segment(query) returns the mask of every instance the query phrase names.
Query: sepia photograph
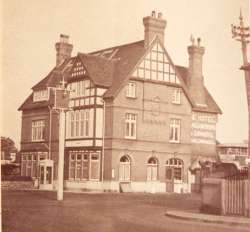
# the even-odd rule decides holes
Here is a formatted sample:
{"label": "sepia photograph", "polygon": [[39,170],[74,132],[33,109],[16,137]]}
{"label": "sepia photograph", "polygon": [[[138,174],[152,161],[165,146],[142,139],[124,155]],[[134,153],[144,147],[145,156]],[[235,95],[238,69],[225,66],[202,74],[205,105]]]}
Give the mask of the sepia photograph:
{"label": "sepia photograph", "polygon": [[163,232],[222,232],[232,230],[236,232],[249,231],[250,221],[250,114],[250,0],[244,0],[104,0],[42,0],[1,0],[0,4],[1,16],[0,110],[1,162],[0,231],[7,232]]}

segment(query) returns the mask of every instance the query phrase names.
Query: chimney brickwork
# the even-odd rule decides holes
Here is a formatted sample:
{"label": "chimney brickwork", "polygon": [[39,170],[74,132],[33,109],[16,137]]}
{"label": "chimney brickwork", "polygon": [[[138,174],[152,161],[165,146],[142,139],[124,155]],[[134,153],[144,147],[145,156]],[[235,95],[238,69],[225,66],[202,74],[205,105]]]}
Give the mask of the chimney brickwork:
{"label": "chimney brickwork", "polygon": [[152,11],[152,12],[151,16],[148,16],[143,18],[144,30],[144,44],[145,48],[147,48],[155,37],[156,35],[161,41],[163,45],[164,43],[164,32],[167,23],[166,20],[162,19],[162,13],[159,12],[157,17],[155,11]]}
{"label": "chimney brickwork", "polygon": [[58,42],[55,44],[56,54],[56,66],[58,66],[66,59],[71,57],[71,53],[73,49],[73,45],[71,44],[69,44],[69,37],[70,36],[61,34],[60,37],[60,42]]}
{"label": "chimney brickwork", "polygon": [[191,38],[192,45],[188,46],[189,62],[189,69],[188,84],[190,91],[191,95],[197,106],[206,106],[206,100],[204,86],[203,73],[202,69],[203,61],[203,56],[205,52],[205,48],[199,45],[201,41],[199,37],[197,40],[197,44],[195,44],[195,42],[193,38]]}

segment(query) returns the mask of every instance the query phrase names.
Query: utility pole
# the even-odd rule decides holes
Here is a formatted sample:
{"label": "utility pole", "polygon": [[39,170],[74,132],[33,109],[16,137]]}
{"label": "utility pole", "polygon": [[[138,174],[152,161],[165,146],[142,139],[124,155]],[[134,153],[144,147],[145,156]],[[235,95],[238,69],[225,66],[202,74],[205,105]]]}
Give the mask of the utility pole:
{"label": "utility pole", "polygon": [[239,26],[231,25],[232,27],[232,36],[235,40],[240,42],[241,44],[243,60],[243,65],[241,69],[243,69],[244,70],[247,99],[248,109],[248,160],[248,196],[249,201],[248,210],[248,216],[250,216],[250,164],[249,160],[250,154],[250,63],[248,63],[247,50],[247,45],[250,41],[250,27],[245,27],[243,21],[242,12],[240,11],[239,21],[240,20]]}
{"label": "utility pole", "polygon": [[58,166],[58,179],[57,194],[57,198],[58,202],[63,200],[63,196],[64,170],[64,157],[65,137],[65,113],[67,109],[68,111],[69,96],[69,92],[66,88],[66,82],[64,81],[64,77],[62,76],[61,86],[55,89],[55,104],[54,109],[55,109],[59,111],[59,145]]}

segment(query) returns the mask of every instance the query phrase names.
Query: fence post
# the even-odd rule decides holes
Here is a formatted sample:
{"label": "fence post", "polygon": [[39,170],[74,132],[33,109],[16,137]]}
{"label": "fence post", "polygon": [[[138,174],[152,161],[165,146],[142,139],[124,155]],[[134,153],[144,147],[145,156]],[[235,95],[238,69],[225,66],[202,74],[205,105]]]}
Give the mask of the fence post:
{"label": "fence post", "polygon": [[226,190],[225,192],[226,188],[226,181],[227,180],[223,179],[221,181],[221,214],[224,215],[226,214],[226,203],[225,205],[226,201],[226,196],[227,198],[226,194]]}

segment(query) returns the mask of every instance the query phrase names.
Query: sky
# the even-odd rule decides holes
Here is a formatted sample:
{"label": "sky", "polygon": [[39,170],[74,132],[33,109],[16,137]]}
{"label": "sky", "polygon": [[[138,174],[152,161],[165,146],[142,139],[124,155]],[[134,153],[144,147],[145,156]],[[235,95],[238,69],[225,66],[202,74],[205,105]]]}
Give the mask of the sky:
{"label": "sky", "polygon": [[32,86],[45,77],[54,66],[56,61],[55,44],[59,39],[61,33],[68,34],[74,47],[72,56],[80,52],[87,52],[132,42],[143,39],[144,35],[144,28],[142,22],[142,18],[150,15],[152,10],[163,13],[163,18],[167,20],[167,26],[165,32],[165,46],[173,61],[177,65],[188,66],[187,46],[190,45],[190,35],[201,38],[202,44],[206,49],[203,61],[203,73],[206,86],[224,113],[219,118],[217,129],[217,141],[222,142],[241,142],[247,139],[247,105],[243,71],[239,70],[242,64],[242,56],[240,43],[233,40],[231,36],[231,23],[239,24],[239,13],[241,7],[246,25],[250,25],[249,17],[249,0],[129,0],[125,1],[119,0],[76,0],[72,1],[62,0],[45,0],[41,1],[29,0],[2,0],[1,11],[2,22],[1,33],[2,37],[0,49],[1,59],[0,112],[0,135],[12,138],[18,147],[20,143],[21,123],[21,113],[17,110],[31,92]]}

